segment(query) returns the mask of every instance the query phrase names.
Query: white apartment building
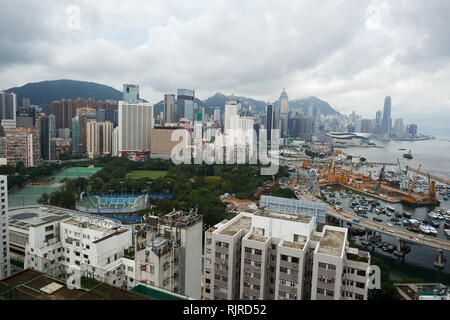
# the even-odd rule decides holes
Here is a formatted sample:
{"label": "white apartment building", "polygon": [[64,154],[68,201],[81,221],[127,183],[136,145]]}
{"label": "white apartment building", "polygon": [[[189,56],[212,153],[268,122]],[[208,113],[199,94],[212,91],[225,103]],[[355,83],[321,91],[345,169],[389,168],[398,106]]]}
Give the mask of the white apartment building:
{"label": "white apartment building", "polygon": [[291,212],[260,208],[254,213],[242,212],[230,221],[225,220],[205,232],[205,240],[204,299],[211,300],[223,299],[228,300],[242,299],[247,300],[283,299],[296,300],[314,300],[367,299],[370,258],[369,253],[348,247],[347,229],[325,226],[321,232],[317,231],[316,216],[308,213]]}
{"label": "white apartment building", "polygon": [[201,262],[202,240],[202,221],[201,216],[193,212],[174,211],[162,217],[150,216],[147,220],[147,224],[140,230],[136,233],[135,250],[135,261],[136,279],[137,281],[155,286],[191,297],[195,299],[200,299],[201,295]]}
{"label": "white apartment building", "polygon": [[9,247],[8,216],[8,197],[7,176],[0,176],[0,198],[1,204],[0,215],[0,233],[1,237],[0,242],[0,279],[4,278],[10,275],[10,252]]}
{"label": "white apartment building", "polygon": [[25,258],[24,264],[25,268],[31,268],[43,272],[50,272],[56,268],[64,268],[67,274],[75,273],[80,274],[89,273],[95,278],[102,279],[113,285],[121,287],[128,287],[129,282],[135,282],[129,278],[133,274],[134,270],[126,276],[126,267],[134,264],[123,257],[133,245],[132,238],[132,229],[121,227],[111,221],[92,218],[86,215],[72,216],[66,215],[53,220],[29,227],[28,242],[25,248]]}
{"label": "white apartment building", "polygon": [[231,116],[236,115],[238,115],[239,110],[240,106],[239,102],[236,100],[231,100],[233,101],[228,101],[225,103],[224,118],[224,133],[228,133],[227,132],[231,127]]}
{"label": "white apartment building", "polygon": [[109,121],[105,121],[102,125],[103,134],[102,137],[102,148],[103,146],[102,154],[103,154],[107,155],[112,153],[112,147],[113,127],[114,129],[113,123]]}
{"label": "white apartment building", "polygon": [[96,158],[100,156],[100,129],[101,125],[99,122],[95,121],[90,121],[86,123],[87,147],[87,151],[89,158]]}
{"label": "white apartment building", "polygon": [[153,105],[149,103],[128,103],[123,101],[119,101],[118,112],[118,126],[119,130],[118,137],[118,150],[119,154],[123,151],[131,151],[150,152],[151,148],[151,131],[153,127]]}

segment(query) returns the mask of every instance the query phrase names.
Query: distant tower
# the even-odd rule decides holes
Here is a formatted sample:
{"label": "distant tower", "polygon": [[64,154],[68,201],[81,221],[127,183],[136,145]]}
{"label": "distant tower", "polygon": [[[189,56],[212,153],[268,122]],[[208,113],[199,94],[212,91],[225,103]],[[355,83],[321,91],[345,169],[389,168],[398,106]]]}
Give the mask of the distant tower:
{"label": "distant tower", "polygon": [[175,104],[175,95],[173,94],[165,94],[164,97],[164,123],[171,123],[176,121]]}
{"label": "distant tower", "polygon": [[139,93],[139,87],[138,85],[130,84],[124,84],[123,87],[123,101],[130,103],[136,103],[140,102]]}
{"label": "distant tower", "polygon": [[283,137],[287,136],[288,114],[288,106],[289,102],[287,93],[286,92],[284,87],[283,90],[281,94],[279,99],[280,107],[281,127],[281,132]]}
{"label": "distant tower", "polygon": [[388,95],[385,99],[383,115],[381,127],[381,131],[382,135],[385,135],[389,137],[391,133],[391,97],[389,96]]}
{"label": "distant tower", "polygon": [[266,114],[267,118],[266,121],[267,137],[267,141],[270,142],[272,138],[272,130],[274,127],[274,122],[275,118],[274,113],[275,113],[274,106],[271,104],[267,104],[266,109]]}
{"label": "distant tower", "polygon": [[194,118],[194,104],[195,92],[194,90],[184,89],[177,89],[177,99],[176,103],[177,107],[177,121],[179,121],[182,117],[189,119],[193,124]]}

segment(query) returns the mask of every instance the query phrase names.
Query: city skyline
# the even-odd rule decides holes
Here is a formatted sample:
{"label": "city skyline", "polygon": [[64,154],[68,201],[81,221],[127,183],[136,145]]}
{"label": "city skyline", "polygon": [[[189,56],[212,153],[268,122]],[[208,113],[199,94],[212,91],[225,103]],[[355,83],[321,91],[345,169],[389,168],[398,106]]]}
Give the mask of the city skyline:
{"label": "city skyline", "polygon": [[[133,2],[117,6],[108,6],[102,1],[91,2],[79,1],[81,28],[68,28],[67,8],[72,4],[65,2],[46,6],[39,3],[14,1],[2,4],[8,19],[2,21],[10,32],[0,42],[3,60],[0,69],[0,87],[5,88],[45,79],[71,78],[91,80],[120,88],[123,82],[140,83],[142,96],[152,101],[160,101],[163,94],[173,92],[171,88],[195,88],[197,97],[207,97],[218,91],[250,96],[264,101],[276,99],[284,86],[291,97],[316,96],[327,101],[340,112],[347,114],[354,110],[367,115],[379,109],[386,94],[395,98],[393,119],[407,112],[411,122],[423,121],[422,128],[446,133],[450,118],[448,89],[450,64],[445,42],[448,22],[443,17],[450,4],[446,1],[435,1],[430,4],[415,2],[362,1],[337,4],[328,2],[327,8],[309,1],[286,2],[282,7],[270,3],[246,4],[217,1],[203,3],[196,1],[186,4],[177,2],[150,4]],[[240,51],[238,43],[246,43],[249,50]],[[91,48],[86,50],[71,50],[75,47]],[[45,13],[37,14],[45,7],[49,8]],[[120,19],[124,13],[131,19]],[[330,19],[340,15],[346,19]],[[167,51],[169,42],[172,49]]]}

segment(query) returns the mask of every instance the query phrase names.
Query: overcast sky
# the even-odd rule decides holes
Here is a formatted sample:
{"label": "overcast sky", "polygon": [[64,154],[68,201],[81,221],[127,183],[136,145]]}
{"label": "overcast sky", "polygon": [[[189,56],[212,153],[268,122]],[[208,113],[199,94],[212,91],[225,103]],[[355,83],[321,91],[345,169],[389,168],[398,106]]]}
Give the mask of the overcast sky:
{"label": "overcast sky", "polygon": [[[420,131],[450,134],[450,0],[397,0],[393,1],[371,0],[309,0],[244,0],[234,1],[204,0],[173,0],[167,1],[141,0],[0,0],[0,88],[4,89],[44,80],[69,79],[99,82],[121,90],[123,83],[133,82],[141,86],[141,96],[153,102],[161,101],[163,93],[175,93],[177,88],[195,89],[197,98],[204,99],[217,92],[246,96],[267,101],[277,100],[284,86],[291,99],[315,96],[327,101],[340,112],[350,113],[354,110],[365,117],[373,118],[376,111],[382,108],[386,94],[392,96],[393,118],[403,117],[407,123],[418,122]],[[80,9],[80,28],[77,28],[76,10],[71,10],[72,5]]]}

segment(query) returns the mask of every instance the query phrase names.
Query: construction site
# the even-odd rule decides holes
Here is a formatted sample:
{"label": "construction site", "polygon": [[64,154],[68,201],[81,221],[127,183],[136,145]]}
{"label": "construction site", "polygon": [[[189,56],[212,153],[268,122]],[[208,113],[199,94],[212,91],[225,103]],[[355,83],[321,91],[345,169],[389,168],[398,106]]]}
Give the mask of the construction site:
{"label": "construction site", "polygon": [[[306,161],[301,162],[301,169],[312,169],[316,174],[317,182],[319,186],[335,185],[337,184],[354,191],[392,203],[402,203],[413,207],[428,206],[436,206],[440,204],[437,194],[436,182],[450,186],[450,180],[431,174],[422,170],[422,164],[416,169],[408,166],[402,169],[399,160],[395,163],[376,163],[356,161],[349,165],[337,162],[335,157],[330,157],[325,161],[311,164]],[[358,172],[358,169],[365,168],[372,168],[377,166],[381,168],[376,176],[371,172]],[[295,166],[295,177],[292,184],[297,185],[300,174],[300,168]],[[394,168],[388,170],[387,167]]]}

